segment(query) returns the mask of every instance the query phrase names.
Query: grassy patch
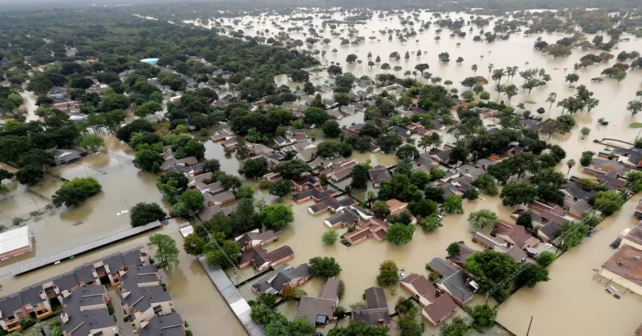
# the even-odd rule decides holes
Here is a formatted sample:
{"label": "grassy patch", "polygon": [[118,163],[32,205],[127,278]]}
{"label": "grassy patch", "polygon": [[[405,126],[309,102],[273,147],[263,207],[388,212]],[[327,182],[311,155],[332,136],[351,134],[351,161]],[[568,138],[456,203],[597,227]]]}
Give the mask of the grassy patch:
{"label": "grassy patch", "polygon": [[523,102],[526,104],[536,104],[536,102],[531,100],[527,100]]}
{"label": "grassy patch", "polygon": [[642,128],[642,123],[640,122],[634,122],[629,125],[630,128]]}

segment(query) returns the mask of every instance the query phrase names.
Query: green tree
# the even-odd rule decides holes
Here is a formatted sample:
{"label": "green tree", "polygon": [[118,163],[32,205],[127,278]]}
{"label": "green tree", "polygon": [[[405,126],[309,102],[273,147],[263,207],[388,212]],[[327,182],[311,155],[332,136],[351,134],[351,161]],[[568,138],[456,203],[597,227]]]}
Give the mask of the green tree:
{"label": "green tree", "polygon": [[317,146],[317,155],[326,158],[335,158],[340,156],[345,157],[349,157],[352,153],[352,148],[348,144],[344,142],[334,141],[324,141]]}
{"label": "green tree", "polygon": [[443,206],[445,212],[451,214],[459,214],[463,213],[463,207],[462,198],[459,196],[454,194],[450,194],[444,199]]}
{"label": "green tree", "polygon": [[262,224],[269,228],[277,230],[281,229],[294,220],[294,217],[291,208],[280,204],[275,205],[266,207],[257,215]]}
{"label": "green tree", "polygon": [[426,233],[430,233],[435,231],[439,228],[443,226],[443,225],[440,218],[436,216],[428,216],[420,221],[419,224],[422,228],[422,230]]}
{"label": "green tree", "polygon": [[474,324],[479,327],[486,328],[491,327],[494,325],[497,315],[497,311],[494,309],[486,305],[477,305],[470,310],[470,313],[474,320]]}
{"label": "green tree", "polygon": [[92,153],[98,151],[104,144],[104,139],[98,136],[90,134],[85,134],[87,135],[83,135],[76,139],[76,145]]}
{"label": "green tree", "polygon": [[205,245],[205,241],[201,237],[196,234],[192,233],[185,238],[183,246],[186,253],[192,255],[197,256],[203,253],[203,250]]}
{"label": "green tree", "polygon": [[521,286],[525,285],[531,288],[535,287],[537,283],[542,282],[546,282],[549,280],[548,275],[548,270],[544,268],[537,264],[531,263],[524,263],[520,272],[515,281],[517,286]]}
{"label": "green tree", "polygon": [[242,185],[236,192],[236,198],[239,199],[243,199],[247,198],[248,199],[253,199],[254,195],[254,189],[249,185]]}
{"label": "green tree", "polygon": [[181,202],[186,208],[188,212],[195,214],[201,211],[204,207],[204,202],[205,200],[203,196],[199,191],[195,190],[188,190],[181,195]]}
{"label": "green tree", "polygon": [[330,230],[325,232],[324,232],[322,236],[322,242],[326,245],[333,245],[338,239],[338,233],[334,230]]}
{"label": "green tree", "polygon": [[498,217],[495,213],[490,210],[484,209],[478,211],[470,213],[468,219],[469,224],[475,229],[480,230],[490,230],[494,228],[498,223]]}
{"label": "green tree", "polygon": [[387,287],[395,285],[399,282],[399,270],[397,266],[393,260],[387,260],[380,264],[379,273],[377,277],[377,284],[382,287]]}
{"label": "green tree", "polygon": [[40,166],[36,165],[29,165],[24,167],[19,171],[15,174],[16,178],[21,184],[28,185],[34,185],[41,181],[44,177],[45,173],[44,169]]}
{"label": "green tree", "polygon": [[545,252],[540,253],[536,260],[538,264],[542,267],[546,267],[550,265],[556,258],[556,254],[548,251],[543,251]]}
{"label": "green tree", "polygon": [[410,225],[398,224],[392,224],[388,229],[386,233],[386,237],[387,241],[395,245],[404,245],[408,243],[412,240],[412,236],[414,232],[414,226]]}
{"label": "green tree", "polygon": [[384,219],[389,215],[390,211],[385,201],[375,201],[372,207],[372,210],[375,216],[376,217],[380,219]]}
{"label": "green tree", "polygon": [[142,118],[160,111],[163,109],[161,104],[157,102],[152,101],[148,101],[137,108],[134,112],[135,115]]}
{"label": "green tree", "polygon": [[583,152],[580,159],[580,164],[585,167],[589,166],[591,164],[593,157],[594,154],[591,152]]}
{"label": "green tree", "polygon": [[465,265],[465,269],[478,280],[480,286],[479,291],[486,292],[501,283],[503,284],[494,289],[500,292],[495,293],[501,296],[501,292],[508,290],[513,285],[508,281],[504,281],[517,271],[518,266],[514,259],[505,253],[492,250],[484,250],[484,251],[476,253],[466,260]]}
{"label": "green tree", "polygon": [[243,161],[243,165],[241,169],[239,169],[239,173],[243,175],[249,179],[257,179],[263,176],[268,173],[268,164],[266,158],[261,157],[254,159],[250,159]]}
{"label": "green tree", "polygon": [[137,146],[136,156],[133,162],[136,167],[141,170],[147,172],[158,173],[160,170],[160,165],[162,161],[158,151],[157,151],[147,144]]}
{"label": "green tree", "polygon": [[580,222],[566,222],[561,225],[556,234],[560,237],[560,248],[565,251],[570,249],[580,244],[585,236],[589,232],[589,228],[584,223]]}
{"label": "green tree", "polygon": [[354,166],[353,167],[351,173],[352,180],[350,185],[354,189],[364,189],[367,187],[368,177],[368,171],[364,165],[359,164]]}
{"label": "green tree", "polygon": [[474,181],[473,180],[473,185],[481,190],[485,193],[489,195],[493,196],[498,194],[495,178],[490,174],[486,172],[481,175]]}
{"label": "green tree", "polygon": [[300,177],[303,173],[311,171],[311,168],[304,162],[298,159],[295,159],[283,162],[278,164],[274,167],[274,171],[279,173],[284,179],[296,179]]}
{"label": "green tree", "polygon": [[469,327],[464,320],[460,317],[454,317],[450,323],[445,323],[441,328],[441,332],[443,336],[466,336],[468,333]]}
{"label": "green tree", "polygon": [[438,209],[438,204],[433,201],[429,199],[422,198],[422,199],[416,201],[412,201],[408,206],[408,208],[413,215],[423,217],[427,217],[436,214]]}
{"label": "green tree", "polygon": [[512,206],[522,204],[526,205],[530,203],[534,200],[537,195],[537,189],[532,184],[521,182],[509,182],[503,189],[500,195],[502,199],[502,204],[505,206]]}
{"label": "green tree", "polygon": [[156,260],[158,267],[166,270],[171,271],[173,267],[177,266],[179,262],[179,251],[174,240],[170,236],[162,234],[153,234],[149,239],[151,245],[155,247],[156,251],[154,255],[154,260]]}
{"label": "green tree", "polygon": [[74,178],[73,180],[65,182],[63,184],[56,192],[53,196],[52,201],[55,206],[59,207],[63,205],[71,207],[79,204],[88,198],[100,192],[102,188],[96,179],[89,177],[87,178]]}
{"label": "green tree", "polygon": [[449,245],[446,250],[449,257],[451,257],[455,256],[459,254],[461,250],[459,242],[454,242],[450,244]]}
{"label": "green tree", "polygon": [[331,329],[326,336],[386,336],[390,333],[387,327],[383,327],[375,326],[368,325],[363,322],[354,322],[345,327],[339,327]]}
{"label": "green tree", "polygon": [[329,118],[329,117],[326,111],[320,108],[314,107],[309,107],[304,113],[304,117],[303,119],[304,123],[312,125],[313,124],[319,126],[323,125]]}
{"label": "green tree", "polygon": [[230,266],[230,263],[241,253],[241,247],[239,243],[235,241],[225,239],[225,235],[220,232],[214,232],[209,242],[207,242],[203,248],[203,252],[206,257],[206,261],[209,265],[214,266],[223,267]]}
{"label": "green tree", "polygon": [[476,188],[470,188],[463,193],[463,197],[468,200],[473,201],[471,200],[475,200],[479,197],[479,193]]}
{"label": "green tree", "polygon": [[326,137],[331,138],[336,138],[340,136],[341,134],[341,129],[338,122],[334,120],[328,120],[323,124],[322,129],[323,132]]}
{"label": "green tree", "polygon": [[401,160],[414,160],[418,158],[419,156],[419,152],[415,146],[409,145],[408,144],[402,146],[397,149],[396,156]]}
{"label": "green tree", "polygon": [[140,226],[156,221],[162,221],[167,215],[163,209],[156,203],[151,202],[147,203],[141,202],[136,204],[131,208],[130,215],[130,223],[132,227]]}
{"label": "green tree", "polygon": [[605,215],[608,216],[619,210],[626,201],[621,194],[614,191],[600,191],[594,201],[594,207]]}
{"label": "green tree", "polygon": [[279,197],[280,199],[286,196],[290,193],[292,188],[290,183],[289,180],[280,180],[270,184],[269,189],[269,193],[272,195]]}
{"label": "green tree", "polygon": [[330,257],[314,257],[309,260],[310,272],[313,276],[325,279],[337,276],[341,272],[341,268],[334,258]]}
{"label": "green tree", "polygon": [[531,212],[527,211],[523,211],[525,212],[520,213],[516,221],[516,224],[522,226],[528,230],[530,230],[533,228],[532,221],[532,216]]}
{"label": "green tree", "polygon": [[381,149],[384,153],[388,154],[392,153],[402,144],[402,140],[398,135],[394,134],[385,134],[380,136],[377,140],[377,144]]}

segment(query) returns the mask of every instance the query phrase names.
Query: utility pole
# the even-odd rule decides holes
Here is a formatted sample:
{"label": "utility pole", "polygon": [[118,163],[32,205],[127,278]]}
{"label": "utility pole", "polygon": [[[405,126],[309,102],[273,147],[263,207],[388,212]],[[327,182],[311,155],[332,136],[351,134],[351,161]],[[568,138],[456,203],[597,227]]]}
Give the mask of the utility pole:
{"label": "utility pole", "polygon": [[531,327],[533,319],[533,316],[531,316],[528,328],[526,335],[527,336],[529,336],[529,334]]}

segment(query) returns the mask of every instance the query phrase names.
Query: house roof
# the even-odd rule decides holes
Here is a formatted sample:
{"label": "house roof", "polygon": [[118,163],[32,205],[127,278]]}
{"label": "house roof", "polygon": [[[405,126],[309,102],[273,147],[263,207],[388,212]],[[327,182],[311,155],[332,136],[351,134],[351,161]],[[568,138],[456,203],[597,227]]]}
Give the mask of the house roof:
{"label": "house roof", "polygon": [[459,264],[464,264],[467,259],[477,252],[464,244],[460,243],[458,245],[461,251],[457,254],[446,258],[452,262]]}
{"label": "house roof", "polygon": [[388,308],[375,308],[371,309],[364,309],[356,310],[352,312],[352,318],[354,322],[362,322],[368,325],[378,325],[380,322],[385,325],[390,325],[391,321]]}
{"label": "house roof", "polygon": [[503,220],[499,220],[498,225],[492,230],[491,235],[502,235],[502,238],[509,239],[511,243],[515,245],[520,249],[527,247],[534,247],[540,242],[528,232],[524,226],[511,224]]}
{"label": "house roof", "polygon": [[433,302],[433,303],[424,307],[423,310],[428,317],[434,322],[437,323],[441,321],[458,309],[458,305],[453,301],[449,295],[442,295]]}
{"label": "house roof", "polygon": [[462,302],[466,302],[472,298],[473,292],[469,289],[467,285],[468,281],[468,277],[464,271],[460,270],[447,277],[445,277],[438,283],[447,289],[451,296],[456,298]]}
{"label": "house roof", "polygon": [[429,266],[434,270],[440,274],[441,274],[443,278],[446,278],[459,271],[460,270],[445,260],[441,258],[434,258],[429,262]]}
{"label": "house roof", "polygon": [[339,299],[338,296],[340,281],[337,280],[333,278],[330,278],[323,281],[320,292],[318,296],[321,298],[335,300],[335,301]]}
{"label": "house roof", "polygon": [[635,243],[640,244],[642,245],[642,221],[639,221],[634,227],[630,229],[630,230],[625,237],[625,239]]}
{"label": "house roof", "polygon": [[540,233],[544,235],[550,239],[554,239],[556,236],[559,229],[561,225],[555,222],[548,222],[543,226],[539,228]]}
{"label": "house roof", "polygon": [[317,318],[320,316],[330,317],[334,314],[335,302],[334,300],[305,296],[300,299],[296,315],[296,319],[302,318],[315,326],[317,323]]}
{"label": "house roof", "polygon": [[334,225],[338,223],[342,223],[349,224],[353,223],[359,219],[360,217],[356,211],[348,208],[346,208],[341,211],[325,219],[325,222],[329,223],[330,225]]}
{"label": "house roof", "polygon": [[375,308],[386,308],[388,307],[384,292],[382,288],[378,287],[371,287],[365,290],[365,296],[368,307],[372,309]]}
{"label": "house roof", "polygon": [[260,242],[271,240],[276,238],[277,237],[273,230],[266,230],[268,231],[260,232],[249,232],[245,234],[244,234],[236,239],[239,243],[243,245],[251,241],[262,241]]}
{"label": "house roof", "polygon": [[582,218],[584,213],[589,212],[592,208],[592,206],[584,199],[579,199],[578,201],[574,202],[569,206],[569,210],[568,211],[570,215],[574,215],[575,217]]}
{"label": "house roof", "polygon": [[390,199],[386,201],[386,204],[392,215],[400,212],[402,209],[406,209],[407,207],[407,203],[400,201],[396,199]]}
{"label": "house roof", "polygon": [[2,314],[2,319],[7,321],[10,317],[14,316],[14,312],[22,308],[23,306],[19,293],[15,293],[15,294],[4,297],[0,299],[0,311]]}
{"label": "house roof", "polygon": [[377,184],[386,181],[391,180],[392,176],[386,167],[381,165],[377,165],[372,169],[368,171],[369,177],[373,182]]}
{"label": "house roof", "polygon": [[185,336],[184,321],[179,314],[174,313],[169,315],[159,316],[154,316],[149,320],[148,324],[138,330],[138,336]]}
{"label": "house roof", "polygon": [[422,297],[431,302],[435,301],[439,294],[434,286],[425,276],[416,274],[410,274],[405,278],[401,280],[402,282],[412,286],[418,295]]}
{"label": "house roof", "polygon": [[616,253],[603,264],[602,268],[611,272],[639,286],[642,286],[642,260],[639,259],[642,257],[642,251],[625,244],[619,248]]}
{"label": "house roof", "polygon": [[500,237],[493,237],[482,232],[474,232],[472,233],[473,237],[473,240],[475,240],[488,247],[493,248],[497,246],[507,246],[507,242],[503,239]]}

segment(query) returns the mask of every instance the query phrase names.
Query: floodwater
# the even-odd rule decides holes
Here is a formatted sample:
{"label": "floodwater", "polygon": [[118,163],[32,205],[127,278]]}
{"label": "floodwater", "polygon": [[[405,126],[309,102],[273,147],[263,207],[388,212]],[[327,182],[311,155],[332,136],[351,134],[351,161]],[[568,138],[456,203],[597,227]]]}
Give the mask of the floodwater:
{"label": "floodwater", "polygon": [[[316,44],[312,49],[326,50],[327,54],[319,59],[322,63],[339,62],[346,72],[373,77],[380,72],[381,63],[402,67],[399,76],[419,63],[429,63],[431,74],[456,83],[453,87],[464,89],[457,83],[472,75],[471,65],[478,65],[477,75],[488,76],[488,66],[491,62],[495,68],[519,65],[520,71],[529,68],[544,68],[554,79],[545,86],[513,97],[512,103],[531,101],[537,103],[525,105],[532,111],[549,105],[545,101],[550,92],[557,92],[558,101],[575,93],[563,80],[584,53],[576,48],[568,58],[556,59],[532,49],[537,36],[525,37],[514,34],[509,40],[489,43],[471,41],[480,29],[464,38],[450,38],[446,29],[441,33],[442,41],[434,41],[436,25],[403,43],[377,32],[382,29],[403,29],[397,16],[378,19],[376,15],[364,25],[354,25],[367,40],[358,46],[341,46],[339,38],[331,38],[329,26],[322,35],[333,40],[329,45]],[[638,199],[627,202],[621,211],[599,226],[603,229],[579,247],[565,254],[550,267],[550,281],[531,289],[522,289],[500,307],[499,322],[518,335],[525,335],[530,316],[534,317],[530,335],[587,334],[630,334],[639,324],[640,298],[629,293],[617,300],[604,293],[602,284],[592,279],[593,271],[614,252],[607,246],[623,228],[634,224],[630,216]],[[490,209],[506,220],[513,209],[501,206],[498,198],[486,197],[486,201],[464,202],[465,214],[445,216],[442,229],[430,234],[417,230],[410,244],[398,247],[371,239],[349,248],[342,245],[324,246],[320,236],[329,229],[321,222],[328,215],[312,216],[307,211],[309,203],[297,205],[288,200],[282,201],[293,208],[295,220],[269,249],[288,244],[296,253],[291,265],[303,263],[316,256],[331,256],[337,259],[343,270],[340,276],[347,288],[340,304],[346,307],[362,301],[363,290],[374,285],[379,264],[389,258],[407,273],[427,274],[425,264],[435,257],[445,257],[447,245],[455,241],[464,241],[475,250],[481,247],[471,242],[470,229],[466,221],[467,213],[481,209]],[[103,191],[75,209],[59,209],[28,222],[36,236],[35,253],[0,264],[0,275],[10,272],[11,268],[31,258],[51,254],[129,227],[128,217],[120,217],[115,214],[141,201],[162,203],[161,196],[156,189],[154,176],[138,172],[131,162],[133,152],[111,137],[106,144],[107,153],[52,170],[66,178],[93,176],[103,185]],[[607,65],[602,64],[579,70],[580,81],[576,85],[585,84],[602,103],[590,113],[581,112],[574,116],[578,125],[569,134],[553,136],[549,141],[562,146],[571,158],[578,160],[582,151],[603,149],[592,140],[613,137],[631,142],[639,132],[627,126],[641,117],[627,114],[626,105],[640,88],[641,72],[629,71],[627,78],[619,84],[614,80],[605,79],[603,83],[590,83]],[[181,252],[179,268],[164,276],[178,309],[196,334],[211,335],[211,325],[217,325],[217,335],[244,335],[243,331],[194,257]],[[9,294],[27,285],[69,270],[80,264],[124,249],[146,244],[149,232],[52,267],[44,268],[17,278],[6,276],[0,279],[4,294]],[[0,200],[0,224],[9,225],[12,217],[28,217],[29,213],[45,205],[61,183],[49,175],[42,183],[27,190],[21,187],[8,198]],[[221,160],[222,171],[236,175],[241,164],[234,156],[226,157],[220,145],[207,141],[205,157]],[[271,16],[262,24],[255,18],[243,17],[240,26],[254,20],[254,29],[245,29],[246,33],[269,29],[268,37],[278,30],[269,21],[276,18],[286,29],[293,25],[284,18]],[[393,155],[353,153],[353,158],[362,162],[369,159],[375,164],[393,165],[397,161]],[[385,290],[390,308],[406,293],[398,287]],[[174,222],[155,231],[169,234],[181,245],[182,239]],[[632,38],[611,53],[642,49],[642,43]],[[340,124],[345,126],[363,121],[363,112],[341,119]],[[311,296],[318,293],[320,282],[314,279],[303,287]],[[370,70],[367,65],[367,52],[383,61]],[[23,93],[31,119],[35,106],[31,94]],[[451,64],[439,64],[437,54],[447,51],[451,57]],[[285,305],[278,308],[289,317],[294,317],[296,305]],[[270,204],[278,200],[257,188],[255,198],[265,198]],[[363,64],[345,65],[348,54],[356,54]],[[552,43],[561,38],[559,34],[542,34],[542,39]],[[242,281],[254,273],[251,269],[243,269],[236,277]],[[593,130],[586,139],[581,139],[579,130],[586,125]],[[327,79],[327,72],[310,77],[318,85]],[[562,109],[554,106],[543,118],[559,116]],[[246,299],[254,299],[248,283],[241,288]],[[400,61],[389,60],[388,55],[396,50],[402,57]],[[306,40],[302,32],[289,32],[292,38]],[[493,83],[487,86],[493,100],[497,97]],[[501,80],[521,86],[522,78]],[[611,123],[607,126],[599,126],[596,121],[602,117]],[[433,20],[429,13],[421,13],[420,20]],[[322,135],[315,129],[316,142],[324,141]],[[319,31],[322,21],[316,18],[313,23]],[[465,58],[462,65],[454,63],[458,56]],[[428,327],[425,334],[435,333],[434,329]],[[410,51],[410,59],[403,58],[406,51]],[[258,186],[256,181],[246,181],[249,185]],[[558,170],[567,172],[563,162]],[[72,226],[79,219],[85,224]],[[422,56],[416,56],[416,50],[422,50]],[[463,15],[451,14],[453,20]],[[483,29],[492,32],[492,25]],[[347,37],[347,28],[340,36]],[[377,36],[372,42],[368,36]],[[337,30],[348,27],[342,24]]]}
{"label": "floodwater", "polygon": [[[317,44],[301,47],[326,52],[326,56],[316,55],[322,64],[339,63],[345,72],[372,77],[381,72],[380,65],[385,62],[403,69],[399,72],[388,71],[400,77],[419,63],[428,63],[432,74],[455,83],[452,87],[463,90],[459,82],[474,74],[470,66],[477,64],[477,75],[488,77],[488,65],[493,64],[494,68],[518,66],[520,71],[531,68],[544,68],[553,78],[546,86],[534,89],[531,93],[521,90],[511,101],[512,105],[522,102],[534,113],[538,107],[547,108],[543,118],[554,118],[561,115],[561,109],[553,104],[551,111],[545,101],[550,92],[555,92],[559,101],[576,93],[564,80],[566,74],[574,72],[573,66],[584,55],[594,51],[573,50],[572,56],[557,59],[532,49],[538,35],[551,44],[564,36],[557,34],[542,34],[525,37],[518,33],[512,35],[509,40],[490,43],[472,41],[472,36],[478,35],[479,27],[464,38],[451,38],[447,28],[440,35],[442,40],[436,41],[436,25],[403,43],[378,32],[383,29],[404,29],[396,15],[380,19],[376,12],[372,20],[354,26],[366,40],[359,45],[340,45],[340,37],[331,37],[329,26],[321,35],[332,40],[328,45]],[[619,213],[606,220],[599,226],[603,229],[579,247],[565,254],[550,267],[550,282],[541,284],[533,289],[522,289],[501,306],[498,321],[518,335],[525,335],[530,316],[534,317],[530,335],[587,334],[629,334],[640,324],[639,310],[642,306],[639,297],[629,293],[619,301],[603,293],[603,284],[592,279],[594,268],[598,268],[614,252],[607,246],[623,228],[632,226],[631,212],[637,203],[635,199],[628,202]],[[419,229],[410,244],[400,247],[369,240],[349,248],[339,245],[328,247],[321,243],[321,234],[328,229],[321,223],[324,216],[314,217],[306,212],[307,204],[293,206],[296,221],[281,234],[278,245],[291,245],[297,257],[289,263],[297,265],[316,255],[334,256],[344,269],[340,277],[346,283],[346,294],[341,303],[345,307],[362,300],[363,289],[374,285],[380,261],[392,259],[408,273],[413,272],[425,274],[425,264],[434,257],[443,257],[448,243],[462,240],[475,249],[481,248],[472,242],[465,215],[449,215],[444,220],[444,226],[435,233],[425,235]],[[576,71],[580,78],[576,86],[583,84],[600,100],[600,105],[591,112],[580,112],[574,115],[577,125],[568,134],[541,137],[551,143],[561,145],[567,152],[567,159],[579,160],[580,153],[587,150],[598,151],[605,147],[592,142],[606,137],[631,141],[639,135],[638,130],[629,128],[629,123],[639,121],[640,116],[631,116],[626,110],[627,102],[634,99],[642,79],[640,71],[629,71],[626,79],[620,83],[608,78],[601,83],[592,83],[591,78],[600,77],[601,70],[616,63],[612,61]],[[254,27],[243,29],[247,35],[267,29],[266,39],[279,31],[270,21],[275,20],[286,29],[295,25],[305,27],[301,32],[288,32],[291,38],[305,40],[308,27],[304,21],[289,21],[283,16],[243,17],[237,28],[242,28],[251,21]],[[486,201],[465,202],[466,213],[484,208],[495,211],[505,220],[513,209],[502,207],[497,198],[486,197]],[[630,35],[631,39],[620,43],[611,53],[641,49],[642,43]],[[341,119],[340,124],[345,126],[363,121],[363,113]],[[395,304],[397,296],[406,296],[400,289],[386,291],[390,307]],[[310,76],[312,83],[319,84],[331,80],[324,71]],[[318,282],[311,282],[303,287],[310,295],[316,295],[319,286]],[[518,75],[511,79],[504,78],[501,83],[521,86],[523,79]],[[348,54],[356,54],[363,64],[346,64],[345,59]],[[448,52],[452,61],[448,64],[439,63],[437,55],[442,52]],[[373,61],[380,55],[382,62],[371,68],[367,67],[369,51]],[[494,101],[498,98],[492,81],[486,87]],[[347,25],[339,25],[336,31],[348,39]],[[279,308],[292,318],[296,309],[291,306]],[[320,18],[310,21],[317,31],[323,29]],[[388,55],[395,50],[403,57],[398,61],[389,59]],[[580,132],[581,127],[590,127],[590,135],[582,139]],[[421,13],[419,20],[434,20],[430,13]],[[280,76],[277,83],[295,87],[298,83],[288,83]],[[596,121],[603,117],[610,123],[603,127]],[[557,170],[566,173],[566,164],[562,161]],[[466,15],[449,13],[453,20]],[[577,164],[571,171],[577,175],[581,169]],[[454,61],[461,56],[465,61],[460,65]],[[245,288],[244,293],[252,299],[252,292]],[[406,51],[410,52],[410,59],[403,59]],[[340,19],[342,15],[334,13],[333,18]],[[484,31],[492,31],[492,23]],[[332,93],[324,93],[323,97],[330,97]],[[226,18],[224,25],[232,23]],[[415,56],[419,49],[423,55]],[[415,21],[415,31],[420,28]],[[377,36],[371,41],[368,36]],[[594,35],[588,35],[589,42]]]}

